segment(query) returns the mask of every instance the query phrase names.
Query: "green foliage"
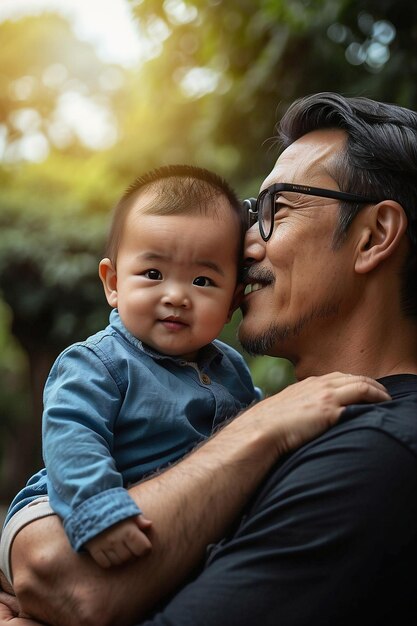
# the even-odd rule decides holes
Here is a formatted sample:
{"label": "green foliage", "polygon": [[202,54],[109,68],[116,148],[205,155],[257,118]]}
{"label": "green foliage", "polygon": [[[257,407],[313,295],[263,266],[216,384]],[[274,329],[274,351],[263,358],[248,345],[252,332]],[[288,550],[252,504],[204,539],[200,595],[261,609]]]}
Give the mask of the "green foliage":
{"label": "green foliage", "polygon": [[5,304],[0,301],[0,352],[2,356],[0,363],[0,415],[7,415],[8,420],[0,420],[0,431],[2,434],[0,441],[4,442],[5,438],[4,434],[11,423],[22,418],[23,410],[28,401],[28,391],[25,387],[25,377],[27,374],[27,360],[25,354],[10,332],[11,320],[11,311]]}
{"label": "green foliage", "polygon": [[[95,330],[103,323],[105,310],[104,299],[97,275],[97,267],[104,241],[108,220],[103,211],[90,210],[89,195],[94,190],[94,205],[100,204],[99,197],[100,187],[94,182],[88,187],[85,180],[81,180],[81,168],[74,176],[74,163],[66,162],[66,169],[60,167],[60,158],[45,164],[28,165],[11,173],[3,173],[3,184],[0,193],[0,226],[2,234],[0,241],[0,292],[13,312],[13,326],[15,334],[26,349],[36,346],[58,350],[71,341],[84,337],[86,332]],[[93,180],[87,168],[85,179]]]}

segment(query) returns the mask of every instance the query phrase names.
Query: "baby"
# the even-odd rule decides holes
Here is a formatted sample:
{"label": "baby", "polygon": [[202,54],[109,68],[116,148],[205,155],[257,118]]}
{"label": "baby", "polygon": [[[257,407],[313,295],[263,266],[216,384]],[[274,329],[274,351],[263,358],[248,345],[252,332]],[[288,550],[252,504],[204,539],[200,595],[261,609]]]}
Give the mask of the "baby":
{"label": "baby", "polygon": [[127,190],[115,208],[105,258],[99,263],[99,273],[108,303],[112,308],[109,326],[91,337],[64,350],[52,367],[44,391],[43,442],[45,468],[35,475],[13,501],[6,523],[21,507],[33,505],[38,497],[48,495],[51,507],[62,519],[69,541],[75,550],[85,549],[102,568],[117,565],[144,554],[152,547],[146,533],[150,524],[130,496],[126,488],[152,472],[173,463],[210,435],[217,426],[259,398],[244,360],[234,349],[215,339],[239,303],[238,276],[246,219],[241,203],[229,185],[214,173],[193,166],[165,166],[140,176]]}

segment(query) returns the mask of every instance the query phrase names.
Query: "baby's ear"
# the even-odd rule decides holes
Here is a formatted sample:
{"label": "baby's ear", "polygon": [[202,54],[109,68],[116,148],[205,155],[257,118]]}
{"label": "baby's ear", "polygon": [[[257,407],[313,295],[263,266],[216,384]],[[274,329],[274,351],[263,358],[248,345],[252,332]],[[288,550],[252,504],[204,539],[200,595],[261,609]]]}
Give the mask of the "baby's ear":
{"label": "baby's ear", "polygon": [[99,275],[102,282],[107,301],[111,307],[116,308],[117,306],[117,272],[109,258],[104,258],[99,265]]}
{"label": "baby's ear", "polygon": [[370,207],[363,219],[363,227],[360,236],[355,265],[355,268],[358,273],[366,273],[372,270],[389,257],[395,253],[403,240],[407,227],[407,217],[403,208],[397,201],[386,200],[372,207]]}
{"label": "baby's ear", "polygon": [[230,322],[232,317],[235,310],[238,309],[241,303],[244,291],[244,285],[241,283],[239,283],[236,288],[233,295],[228,315],[226,322]]}

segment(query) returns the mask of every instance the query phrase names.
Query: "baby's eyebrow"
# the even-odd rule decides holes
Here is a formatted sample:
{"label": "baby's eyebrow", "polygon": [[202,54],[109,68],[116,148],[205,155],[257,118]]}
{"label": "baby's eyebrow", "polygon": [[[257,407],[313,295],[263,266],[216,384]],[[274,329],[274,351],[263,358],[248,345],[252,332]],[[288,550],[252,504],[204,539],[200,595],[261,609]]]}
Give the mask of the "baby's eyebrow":
{"label": "baby's eyebrow", "polygon": [[[139,253],[138,257],[142,259],[148,261],[164,261],[169,262],[172,260],[170,256],[157,252],[149,251]],[[202,259],[196,259],[193,263],[193,265],[203,268],[210,269],[222,276],[224,276],[224,272],[222,268],[215,262],[210,260]]]}
{"label": "baby's eyebrow", "polygon": [[162,255],[164,254],[148,251],[150,252],[143,252],[138,255],[138,258],[140,258],[143,260],[160,260],[169,261],[172,259],[167,255]]}
{"label": "baby's eyebrow", "polygon": [[212,261],[206,260],[196,260],[195,265],[196,265],[210,269],[211,269],[222,276],[224,276],[224,272],[222,268],[216,263]]}

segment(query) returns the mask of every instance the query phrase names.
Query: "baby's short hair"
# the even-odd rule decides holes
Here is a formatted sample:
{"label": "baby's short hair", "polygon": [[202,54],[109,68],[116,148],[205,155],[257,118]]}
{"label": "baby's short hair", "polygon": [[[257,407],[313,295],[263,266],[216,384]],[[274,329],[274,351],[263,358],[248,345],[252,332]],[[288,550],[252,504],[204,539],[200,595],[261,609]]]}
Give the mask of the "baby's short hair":
{"label": "baby's short hair", "polygon": [[126,190],[114,209],[113,216],[106,247],[106,256],[115,264],[125,221],[127,216],[141,194],[145,191],[154,191],[154,197],[140,209],[143,214],[166,216],[173,215],[209,215],[215,213],[215,205],[210,201],[223,195],[228,201],[237,218],[240,238],[239,249],[240,253],[246,228],[246,218],[242,205],[236,193],[226,180],[215,173],[203,168],[189,165],[168,165],[151,170],[138,177],[134,181]]}

